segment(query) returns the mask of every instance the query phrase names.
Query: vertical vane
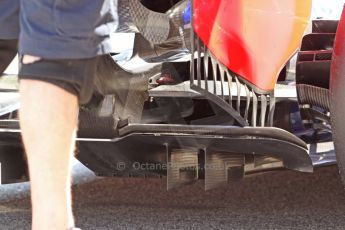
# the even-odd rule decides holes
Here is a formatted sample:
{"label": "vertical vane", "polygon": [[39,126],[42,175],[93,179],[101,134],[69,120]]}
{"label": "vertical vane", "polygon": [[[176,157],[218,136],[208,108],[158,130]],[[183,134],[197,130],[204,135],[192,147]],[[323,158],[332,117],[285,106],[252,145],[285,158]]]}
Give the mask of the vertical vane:
{"label": "vertical vane", "polygon": [[256,127],[258,125],[262,127],[267,126],[272,126],[275,106],[275,102],[274,93],[260,93],[250,84],[246,82],[239,76],[231,71],[219,62],[217,58],[212,54],[201,40],[194,32],[192,25],[191,30],[191,66],[190,71],[191,75],[190,80],[190,88],[198,92],[206,98],[216,104],[227,112],[235,119],[240,126],[251,126]]}

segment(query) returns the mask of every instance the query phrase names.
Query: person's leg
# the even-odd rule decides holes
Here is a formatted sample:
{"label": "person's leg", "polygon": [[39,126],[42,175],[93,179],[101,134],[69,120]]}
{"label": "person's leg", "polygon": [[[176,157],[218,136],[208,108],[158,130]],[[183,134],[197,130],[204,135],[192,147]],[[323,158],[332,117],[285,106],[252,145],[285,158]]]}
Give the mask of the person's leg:
{"label": "person's leg", "polygon": [[33,230],[46,229],[63,230],[74,226],[71,207],[70,180],[70,155],[74,147],[77,119],[78,103],[85,103],[91,98],[98,56],[109,52],[109,34],[112,29],[110,25],[114,24],[115,18],[110,17],[117,1],[109,0],[100,1],[88,0],[60,1],[49,0],[33,0],[29,1],[21,1],[21,29],[19,41],[19,53],[23,55],[22,64],[19,75],[21,100],[20,119],[23,139],[29,165],[32,195],[33,217]]}
{"label": "person's leg", "polygon": [[78,104],[78,100],[76,96],[52,84],[35,80],[21,80],[20,85],[21,102],[20,117],[20,123],[29,166],[31,186],[31,193],[33,213],[33,229],[37,230],[42,229],[60,230],[69,228],[74,226],[71,206],[70,183],[70,167],[71,169],[70,155],[74,149],[74,139],[77,122]]}
{"label": "person's leg", "polygon": [[32,56],[24,55],[20,72],[20,94],[21,98],[20,119],[21,130],[29,166],[31,189],[32,208],[33,214],[32,218],[34,230],[47,229],[66,229],[74,226],[71,204],[70,158],[74,149],[79,103],[88,101],[92,93],[94,79],[98,58],[74,60],[49,60]]}

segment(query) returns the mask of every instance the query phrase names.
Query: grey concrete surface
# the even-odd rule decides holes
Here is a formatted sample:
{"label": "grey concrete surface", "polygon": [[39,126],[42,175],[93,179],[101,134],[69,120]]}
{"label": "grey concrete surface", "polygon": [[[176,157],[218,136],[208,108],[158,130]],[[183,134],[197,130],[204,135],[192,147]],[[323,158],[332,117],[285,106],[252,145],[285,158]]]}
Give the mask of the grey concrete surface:
{"label": "grey concrete surface", "polygon": [[[88,171],[80,171],[79,177],[83,178],[73,188],[75,213],[78,226],[84,229],[106,230],[111,229],[345,229],[345,191],[340,181],[336,166],[319,169],[313,174],[305,174],[288,171],[278,171],[250,177],[222,189],[204,192],[202,180],[194,185],[166,192],[164,179],[125,178],[105,178],[97,179]],[[10,191],[4,192],[0,186],[0,229],[29,229],[30,219],[30,204],[27,190],[19,196],[10,196]],[[16,185],[19,190],[22,185]]]}

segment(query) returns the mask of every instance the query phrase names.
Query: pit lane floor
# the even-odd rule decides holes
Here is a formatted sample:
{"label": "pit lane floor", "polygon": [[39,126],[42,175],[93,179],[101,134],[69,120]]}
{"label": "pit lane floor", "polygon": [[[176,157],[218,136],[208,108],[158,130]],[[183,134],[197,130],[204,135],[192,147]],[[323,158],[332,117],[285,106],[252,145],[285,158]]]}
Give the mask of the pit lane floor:
{"label": "pit lane floor", "polygon": [[[78,226],[84,229],[97,229],[101,230],[116,229],[345,229],[345,192],[339,178],[336,166],[318,169],[314,174],[305,174],[288,171],[278,171],[257,176],[253,176],[222,189],[204,192],[202,180],[191,186],[167,192],[164,179],[121,178],[95,178],[92,173],[78,163],[74,167],[74,207]],[[30,207],[28,183],[14,185],[0,186],[0,229],[29,229],[30,221]]]}

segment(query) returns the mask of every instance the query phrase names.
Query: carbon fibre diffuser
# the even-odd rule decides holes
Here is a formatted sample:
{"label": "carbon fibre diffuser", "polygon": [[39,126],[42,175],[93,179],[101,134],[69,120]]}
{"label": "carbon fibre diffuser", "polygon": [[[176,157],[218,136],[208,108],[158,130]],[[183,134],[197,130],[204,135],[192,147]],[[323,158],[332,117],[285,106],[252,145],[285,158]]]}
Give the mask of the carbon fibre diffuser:
{"label": "carbon fibre diffuser", "polygon": [[199,175],[198,174],[198,157],[199,149],[195,148],[177,149],[179,148],[172,149],[171,150],[168,145],[167,150],[167,188],[168,190],[180,187],[181,186],[190,184],[198,180]]}
{"label": "carbon fibre diffuser", "polygon": [[158,125],[138,124],[125,126],[119,130],[120,137],[110,140],[103,140],[81,139],[78,143],[78,159],[99,175],[108,176],[115,175],[126,176],[155,176],[159,175],[167,176],[167,188],[171,189],[192,183],[199,179],[205,179],[205,189],[208,190],[242,178],[246,174],[262,170],[270,170],[278,168],[286,168],[303,172],[313,172],[313,166],[306,144],[294,135],[278,128],[244,128],[229,126],[203,126],[181,125]]}
{"label": "carbon fibre diffuser", "polygon": [[[314,167],[324,166],[336,163],[332,142],[328,143],[316,143],[307,146],[303,141],[291,133],[275,128],[243,128],[231,126],[179,125],[128,125],[119,130],[120,137],[111,139],[92,139],[78,136],[78,159],[92,171],[101,176],[138,176],[153,177],[168,176],[167,185],[169,189],[180,187],[194,182],[198,179],[205,179],[205,190],[212,189],[240,179],[244,176],[252,174],[286,168],[303,172],[312,172]],[[0,120],[0,138],[3,143],[0,147],[0,155],[2,165],[2,179],[8,178],[12,182],[16,179],[20,179],[16,171],[6,171],[6,167],[12,167],[11,159],[15,156],[23,156],[19,125],[18,120]],[[10,146],[10,150],[6,147]]]}

